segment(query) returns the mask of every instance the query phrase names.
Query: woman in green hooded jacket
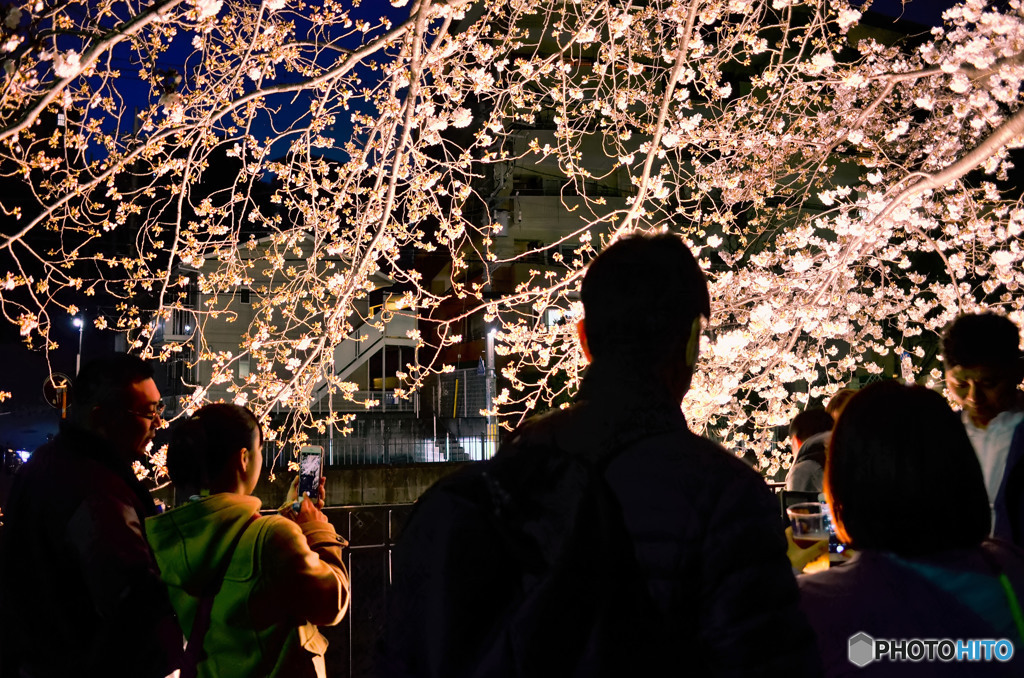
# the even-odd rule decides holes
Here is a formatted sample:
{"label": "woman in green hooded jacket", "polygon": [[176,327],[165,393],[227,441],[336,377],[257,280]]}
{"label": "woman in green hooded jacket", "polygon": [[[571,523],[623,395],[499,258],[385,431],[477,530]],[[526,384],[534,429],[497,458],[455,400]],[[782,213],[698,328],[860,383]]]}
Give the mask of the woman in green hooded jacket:
{"label": "woman in green hooded jacket", "polygon": [[341,556],[345,544],[320,510],[323,505],[323,485],[316,503],[303,496],[297,512],[290,501],[275,515],[260,517],[261,500],[252,496],[262,467],[262,430],[255,416],[244,407],[220,403],[205,406],[174,430],[167,454],[168,471],[179,493],[195,492],[186,504],[147,520],[146,532],[186,639],[186,662],[180,675],[216,678],[280,677],[297,678],[326,676],[323,657],[327,644],[316,625],[336,625],[348,610],[350,591],[349,578]]}

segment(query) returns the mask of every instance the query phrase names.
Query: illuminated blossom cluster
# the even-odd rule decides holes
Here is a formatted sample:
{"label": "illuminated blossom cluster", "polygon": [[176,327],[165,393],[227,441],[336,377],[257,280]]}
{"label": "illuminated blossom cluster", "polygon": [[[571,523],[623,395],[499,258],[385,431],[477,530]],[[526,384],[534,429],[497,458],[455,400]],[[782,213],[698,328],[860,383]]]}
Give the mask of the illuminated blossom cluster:
{"label": "illuminated blossom cluster", "polygon": [[[1012,154],[1023,134],[1024,13],[1018,0],[998,10],[971,0],[946,12],[946,25],[916,46],[884,42],[847,3],[791,0],[540,0],[392,2],[390,12],[337,0],[311,4],[293,0],[131,0],[102,3],[71,0],[55,8],[34,1],[5,6],[0,32],[0,145],[3,315],[36,345],[51,349],[50,331],[85,294],[117,300],[95,326],[125,333],[136,352],[205,366],[209,381],[193,384],[186,411],[219,392],[266,415],[281,407],[296,414],[271,436],[300,443],[310,430],[347,427],[350,417],[309,411],[316,389],[354,398],[355,386],[333,377],[334,348],[387,318],[366,308],[367,295],[385,278],[403,297],[395,312],[417,315],[416,359],[401,369],[406,394],[432,373],[447,371],[445,348],[468,341],[461,328],[473,317],[497,328],[502,380],[494,407],[509,420],[571,396],[585,364],[568,322],[548,323],[552,308],[569,321],[581,313],[577,290],[585,264],[610,240],[634,230],[672,230],[685,236],[707,272],[713,299],[700,368],[684,407],[694,428],[756,455],[767,472],[788,461],[772,432],[809,403],[819,403],[858,373],[880,373],[900,355],[922,381],[936,332],[958,312],[997,307],[1021,322],[1024,212],[1019,190],[1009,190]],[[548,236],[519,251],[508,233],[524,202],[515,179],[531,172],[548,182],[560,215]],[[234,295],[251,289],[254,313],[229,351],[206,342],[204,329],[239,317]],[[156,328],[179,314],[191,319],[189,340],[155,342]],[[440,275],[420,262],[441,253],[448,264]]]}

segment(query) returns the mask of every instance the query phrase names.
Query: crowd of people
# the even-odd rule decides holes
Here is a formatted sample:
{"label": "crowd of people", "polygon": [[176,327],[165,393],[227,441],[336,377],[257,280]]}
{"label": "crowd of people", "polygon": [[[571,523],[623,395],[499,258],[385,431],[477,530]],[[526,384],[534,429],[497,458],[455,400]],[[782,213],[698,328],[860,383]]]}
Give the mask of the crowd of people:
{"label": "crowd of people", "polygon": [[149,363],[124,353],[87,362],[75,379],[73,414],[52,442],[37,450],[18,472],[5,508],[6,521],[0,536],[0,673],[3,678],[64,678],[74,676],[125,678],[204,677],[325,677],[325,641],[315,625],[337,623],[349,607],[350,583],[341,553],[345,543],[323,515],[323,484],[318,497],[298,496],[295,482],[283,507],[274,515],[260,516],[261,500],[251,496],[261,472],[263,433],[253,412],[233,404],[207,404],[174,429],[166,455],[171,480],[189,501],[163,513],[133,471],[162,425],[163,404]]}
{"label": "crowd of people", "polygon": [[[1017,325],[994,313],[960,315],[941,337],[947,387],[959,414],[935,391],[891,381],[836,393],[823,408],[803,411],[789,427],[794,453],[786,490],[821,493],[846,552],[842,564],[811,575],[799,571],[825,544],[803,550],[787,539],[777,499],[761,477],[729,451],[689,431],[680,407],[698,364],[702,327],[713,311],[702,271],[681,238],[667,234],[620,238],[593,260],[583,280],[579,338],[590,365],[573,406],[530,420],[510,436],[496,456],[441,481],[418,501],[394,553],[387,623],[378,648],[377,674],[409,677],[669,675],[732,676],[1024,676],[1024,618],[1019,597],[1024,591],[1024,364]],[[173,427],[166,463],[183,504],[161,513],[132,470],[161,425],[162,401],[147,362],[118,354],[86,365],[75,380],[73,418],[20,469],[6,506],[0,545],[0,678],[68,676],[326,676],[319,625],[337,624],[348,608],[351,592],[340,537],[322,513],[324,497],[298,497],[295,484],[281,510],[265,516],[253,493],[262,468],[263,430],[251,411],[233,404],[209,404]]]}

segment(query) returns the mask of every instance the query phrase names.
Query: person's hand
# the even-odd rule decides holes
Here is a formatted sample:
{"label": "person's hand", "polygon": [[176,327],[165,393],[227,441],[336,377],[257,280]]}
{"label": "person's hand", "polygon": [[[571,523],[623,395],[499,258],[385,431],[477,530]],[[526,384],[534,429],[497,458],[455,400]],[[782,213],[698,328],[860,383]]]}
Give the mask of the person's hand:
{"label": "person's hand", "polygon": [[305,494],[297,503],[299,507],[297,511],[294,504],[287,509],[285,515],[300,525],[311,522],[328,522],[327,518],[320,509],[323,501],[319,501],[320,507],[312,501],[307,494]]}
{"label": "person's hand", "polygon": [[297,503],[299,498],[298,496],[299,476],[295,476],[290,485],[288,491],[287,489],[285,500],[281,507],[282,510],[291,506]]}
{"label": "person's hand", "polygon": [[326,477],[321,477],[319,483],[317,503],[317,507],[321,509],[325,506],[326,496]]}
{"label": "person's hand", "polygon": [[[291,483],[286,494],[285,500],[281,507],[282,509],[291,506],[297,511],[299,510],[298,501],[299,501],[298,490],[300,477],[296,476]],[[314,502],[319,510],[325,506],[325,490],[326,478],[321,476],[317,496]]]}
{"label": "person's hand", "polygon": [[787,556],[794,570],[798,572],[802,572],[808,564],[812,562],[828,552],[829,544],[827,537],[818,541],[808,548],[802,548],[794,542],[793,537],[792,527],[787,527],[785,531],[787,542]]}
{"label": "person's hand", "polygon": [[[285,497],[285,501],[279,509],[279,513],[294,520],[299,515],[305,510],[305,505],[310,504],[315,511],[321,516],[315,520],[328,521],[321,511],[325,505],[325,490],[326,478],[321,476],[316,499],[314,501],[307,493],[303,493],[303,497],[299,499],[298,492],[300,477],[296,476],[291,483]],[[304,520],[295,522],[307,522]]]}

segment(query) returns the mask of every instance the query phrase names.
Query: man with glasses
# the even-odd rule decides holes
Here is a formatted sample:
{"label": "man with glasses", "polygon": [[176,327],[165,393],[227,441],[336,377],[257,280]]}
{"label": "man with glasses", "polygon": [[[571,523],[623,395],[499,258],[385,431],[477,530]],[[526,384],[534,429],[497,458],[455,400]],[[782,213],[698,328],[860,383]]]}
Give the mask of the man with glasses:
{"label": "man with glasses", "polygon": [[3,611],[0,638],[0,678],[75,675],[144,678],[167,676],[174,670],[181,652],[182,637],[144,534],[144,519],[158,512],[151,496],[134,474],[133,462],[142,460],[162,423],[163,404],[149,364],[133,355],[117,354],[85,364],[74,382],[71,419],[63,423],[58,437],[35,452],[17,474],[5,511],[5,524],[0,537],[0,607]]}
{"label": "man with glasses", "polygon": [[993,313],[959,315],[945,330],[941,339],[947,389],[951,397],[962,409],[961,418],[981,465],[993,515],[992,535],[1024,547],[1024,396],[1019,387],[1024,378],[1024,354],[1019,347],[1020,330],[1009,318]]}

